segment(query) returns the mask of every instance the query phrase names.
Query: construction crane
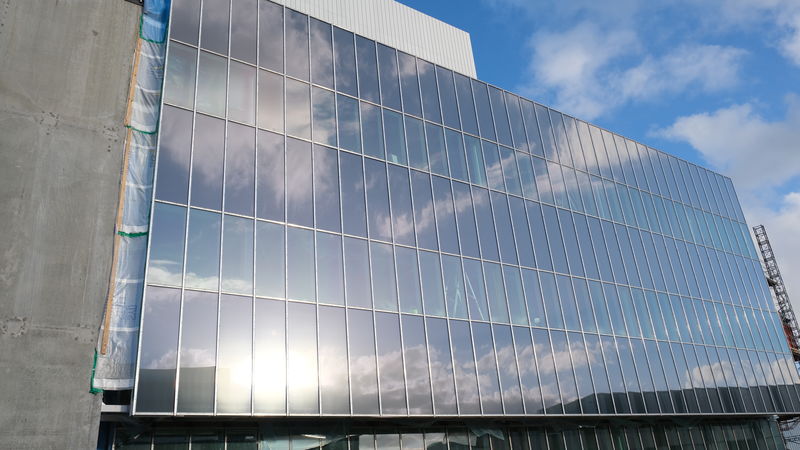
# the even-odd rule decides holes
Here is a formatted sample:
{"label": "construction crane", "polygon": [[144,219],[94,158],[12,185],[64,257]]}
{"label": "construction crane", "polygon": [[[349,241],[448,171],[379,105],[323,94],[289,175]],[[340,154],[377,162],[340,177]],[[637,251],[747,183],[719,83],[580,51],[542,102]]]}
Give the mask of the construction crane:
{"label": "construction crane", "polygon": [[774,293],[777,301],[778,311],[782,320],[783,328],[786,339],[794,358],[795,362],[800,362],[800,332],[794,312],[792,307],[769,240],[764,225],[758,225],[753,228],[765,267],[767,281]]}

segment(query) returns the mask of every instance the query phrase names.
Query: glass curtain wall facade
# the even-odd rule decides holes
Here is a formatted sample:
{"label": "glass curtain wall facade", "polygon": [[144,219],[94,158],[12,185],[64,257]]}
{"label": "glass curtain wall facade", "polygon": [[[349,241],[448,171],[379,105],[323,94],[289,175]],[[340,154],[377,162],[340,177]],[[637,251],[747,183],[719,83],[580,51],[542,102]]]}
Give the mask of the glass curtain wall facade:
{"label": "glass curtain wall facade", "polygon": [[730,179],[523,98],[265,0],[173,0],[133,415],[513,417],[579,415],[663,415],[786,414],[800,411],[799,380]]}

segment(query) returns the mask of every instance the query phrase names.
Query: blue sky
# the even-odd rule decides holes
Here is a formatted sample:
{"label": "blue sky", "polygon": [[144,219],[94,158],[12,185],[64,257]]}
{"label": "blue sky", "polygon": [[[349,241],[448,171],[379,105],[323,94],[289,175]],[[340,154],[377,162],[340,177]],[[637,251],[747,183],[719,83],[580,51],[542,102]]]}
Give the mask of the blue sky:
{"label": "blue sky", "polygon": [[660,149],[721,172],[733,179],[750,225],[765,223],[796,311],[800,313],[800,120],[800,0],[668,0],[655,2],[631,0],[572,0],[561,2],[534,0],[399,0],[405,4],[470,33],[479,78]]}

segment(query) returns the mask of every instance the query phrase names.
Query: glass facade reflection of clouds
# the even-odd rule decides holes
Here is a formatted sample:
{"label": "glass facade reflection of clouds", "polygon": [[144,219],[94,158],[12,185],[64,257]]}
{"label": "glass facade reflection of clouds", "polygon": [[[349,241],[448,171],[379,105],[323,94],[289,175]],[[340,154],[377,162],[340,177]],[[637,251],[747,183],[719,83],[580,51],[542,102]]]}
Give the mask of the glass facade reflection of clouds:
{"label": "glass facade reflection of clouds", "polygon": [[[137,415],[406,416],[674,415],[780,414],[800,411],[800,383],[730,179],[507,92],[265,0],[175,0],[172,11],[134,409]],[[734,427],[715,429],[629,431],[645,444],[712,433],[711,439],[768,439],[758,428]],[[489,448],[490,435],[474,436],[455,428],[418,436],[421,442],[449,440],[451,447]],[[595,431],[523,430],[500,431],[508,441],[534,439],[579,441]],[[366,438],[399,440],[399,434],[381,433]],[[402,445],[412,447],[416,435],[405,433]],[[598,428],[598,440],[619,439]]]}

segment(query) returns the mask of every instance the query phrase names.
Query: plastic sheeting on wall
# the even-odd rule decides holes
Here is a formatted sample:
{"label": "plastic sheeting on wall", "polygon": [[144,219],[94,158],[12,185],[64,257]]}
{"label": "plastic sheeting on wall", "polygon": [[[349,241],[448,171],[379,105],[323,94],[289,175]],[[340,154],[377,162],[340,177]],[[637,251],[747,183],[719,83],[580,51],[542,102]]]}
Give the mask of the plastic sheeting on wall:
{"label": "plastic sheeting on wall", "polygon": [[109,301],[106,306],[105,319],[101,328],[91,387],[92,393],[101,390],[124,390],[133,388],[144,278],[145,260],[152,193],[161,93],[163,84],[166,37],[170,0],[144,0],[134,76],[136,80],[126,124],[129,130],[126,142],[126,156],[120,208],[116,231],[114,279],[110,283]]}

